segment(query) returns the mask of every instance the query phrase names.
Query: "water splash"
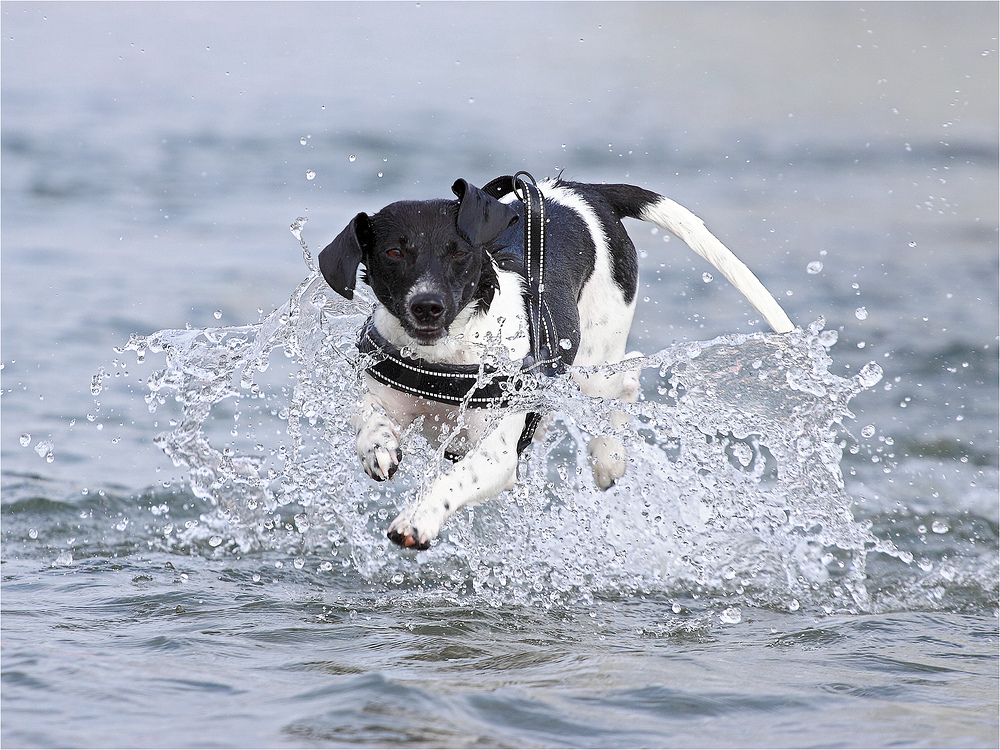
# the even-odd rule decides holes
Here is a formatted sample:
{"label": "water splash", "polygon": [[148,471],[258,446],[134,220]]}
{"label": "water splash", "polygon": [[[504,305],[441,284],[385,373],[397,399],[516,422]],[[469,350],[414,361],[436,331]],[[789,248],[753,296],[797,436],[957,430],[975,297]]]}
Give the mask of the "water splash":
{"label": "water splash", "polygon": [[[730,605],[769,606],[792,611],[808,604],[834,611],[867,610],[866,557],[873,551],[899,556],[894,547],[854,520],[839,463],[844,447],[855,442],[844,426],[851,398],[878,382],[882,373],[874,362],[850,379],[831,374],[829,349],[837,340],[820,322],[788,334],[731,335],[707,342],[681,343],[628,365],[643,368],[644,398],[627,405],[586,398],[568,376],[554,379],[532,404],[553,415],[548,433],[522,456],[518,485],[495,501],[456,515],[433,548],[417,554],[400,552],[383,536],[389,521],[443,465],[442,452],[414,433],[404,435],[406,458],[391,484],[374,484],[363,473],[354,454],[350,416],[362,390],[353,342],[373,303],[361,289],[352,303],[332,294],[315,271],[299,285],[288,302],[255,325],[162,331],[132,338],[124,349],[165,355],[165,366],[148,377],[146,401],[151,411],[168,408],[178,413],[156,442],[186,472],[190,491],[216,509],[169,536],[168,545],[214,556],[261,550],[279,551],[310,569],[352,575],[383,587],[430,586],[447,595],[472,595],[491,602],[523,601],[549,606],[567,601],[638,594],[680,598],[721,597]],[[593,434],[615,434],[627,447],[630,464],[626,476],[607,493],[594,488],[584,446]],[[632,420],[618,431],[608,429],[612,408],[627,410]],[[284,368],[270,368],[273,354],[285,354]]]}
{"label": "water splash", "polygon": [[[317,268],[313,260],[311,251],[302,236],[303,229],[308,219],[304,217],[297,217],[295,221],[289,227],[290,231],[299,243],[303,253],[303,258],[307,266],[311,271],[315,272]],[[315,173],[310,170],[307,174],[307,179],[314,179]]]}

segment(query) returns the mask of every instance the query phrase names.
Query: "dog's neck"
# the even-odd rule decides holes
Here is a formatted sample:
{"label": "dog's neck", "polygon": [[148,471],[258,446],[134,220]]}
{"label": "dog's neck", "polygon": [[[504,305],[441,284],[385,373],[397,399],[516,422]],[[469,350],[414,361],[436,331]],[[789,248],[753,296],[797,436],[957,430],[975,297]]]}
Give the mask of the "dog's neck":
{"label": "dog's neck", "polygon": [[475,300],[463,309],[449,328],[447,336],[432,345],[423,344],[407,334],[398,319],[382,306],[375,307],[373,322],[377,330],[390,344],[425,361],[446,364],[478,364],[486,354],[497,355],[500,344],[512,362],[520,362],[529,353],[530,345],[527,322],[522,301],[523,278],[513,271],[497,270],[498,284],[492,301],[487,311]]}

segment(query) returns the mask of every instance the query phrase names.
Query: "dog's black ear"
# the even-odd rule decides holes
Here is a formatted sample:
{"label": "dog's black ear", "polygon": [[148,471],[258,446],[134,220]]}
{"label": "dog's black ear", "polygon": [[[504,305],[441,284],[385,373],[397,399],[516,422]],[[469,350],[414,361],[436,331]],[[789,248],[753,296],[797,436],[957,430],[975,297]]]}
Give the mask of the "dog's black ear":
{"label": "dog's black ear", "polygon": [[342,232],[327,246],[321,251],[318,257],[320,271],[331,288],[349,300],[353,299],[357,270],[364,254],[363,244],[370,235],[369,216],[363,212],[358,214]]}
{"label": "dog's black ear", "polygon": [[460,201],[457,219],[457,228],[461,235],[472,245],[479,246],[491,243],[505,230],[517,221],[519,217],[515,210],[462,179],[458,179],[451,188]]}

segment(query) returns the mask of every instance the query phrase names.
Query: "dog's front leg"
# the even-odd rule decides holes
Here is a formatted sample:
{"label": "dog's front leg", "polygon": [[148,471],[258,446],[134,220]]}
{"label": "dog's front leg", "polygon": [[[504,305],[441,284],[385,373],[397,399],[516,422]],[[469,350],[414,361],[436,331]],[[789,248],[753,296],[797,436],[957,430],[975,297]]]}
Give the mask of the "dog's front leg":
{"label": "dog's front leg", "polygon": [[518,461],[517,444],[525,423],[525,414],[515,413],[501,417],[498,425],[481,440],[477,446],[453,466],[438,476],[423,490],[414,503],[403,511],[390,525],[387,536],[402,547],[428,548],[448,518],[463,506],[487,500],[514,485]]}
{"label": "dog's front leg", "polygon": [[402,459],[402,452],[398,441],[399,429],[388,417],[384,408],[376,396],[369,392],[363,398],[352,420],[352,425],[356,432],[356,449],[365,471],[373,480],[384,481],[392,477]]}

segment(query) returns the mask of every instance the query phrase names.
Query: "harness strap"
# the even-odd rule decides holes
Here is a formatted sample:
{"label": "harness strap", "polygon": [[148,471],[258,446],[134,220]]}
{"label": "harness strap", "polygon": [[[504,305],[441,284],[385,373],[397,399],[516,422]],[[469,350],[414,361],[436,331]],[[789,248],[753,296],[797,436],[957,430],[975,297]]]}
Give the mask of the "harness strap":
{"label": "harness strap", "polygon": [[543,367],[543,373],[551,377],[560,373],[565,369],[565,364],[560,357],[555,324],[545,298],[546,221],[544,200],[531,175],[523,171],[511,176],[498,177],[482,188],[484,192],[498,199],[512,193],[525,205],[524,252],[526,278],[528,289],[528,315],[532,357]]}
{"label": "harness strap", "polygon": [[474,408],[486,408],[505,407],[509,402],[511,393],[524,385],[522,374],[529,373],[534,365],[525,360],[519,373],[514,375],[500,374],[495,368],[477,365],[437,364],[418,358],[406,357],[380,334],[370,316],[359,333],[357,345],[361,355],[370,355],[370,362],[366,363],[366,372],[379,382],[418,397],[459,406],[465,404]]}
{"label": "harness strap", "polygon": [[[498,177],[482,189],[498,199],[511,192],[525,205],[526,223],[524,231],[524,255],[529,294],[528,303],[531,355],[544,369],[546,375],[553,376],[565,370],[565,364],[560,356],[554,322],[544,296],[545,284],[546,221],[544,200],[532,176],[526,172],[521,171],[510,177]],[[542,416],[539,412],[531,412],[526,415],[524,428],[517,446],[518,455],[531,443]]]}

